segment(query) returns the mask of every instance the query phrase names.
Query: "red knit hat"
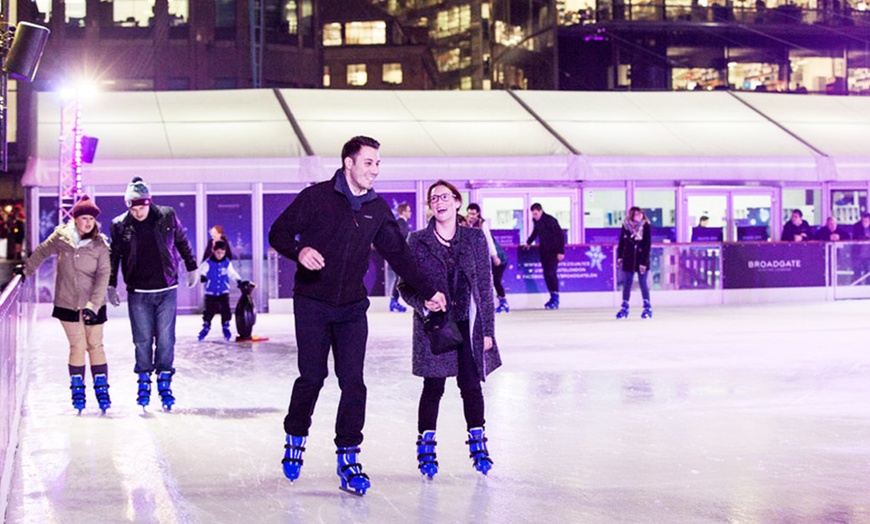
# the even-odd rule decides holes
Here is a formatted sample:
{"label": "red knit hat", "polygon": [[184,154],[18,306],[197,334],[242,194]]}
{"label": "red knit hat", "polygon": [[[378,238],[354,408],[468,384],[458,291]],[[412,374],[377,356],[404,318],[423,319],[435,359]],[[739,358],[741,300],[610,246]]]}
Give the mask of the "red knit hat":
{"label": "red knit hat", "polygon": [[87,195],[83,195],[73,207],[72,210],[72,216],[77,219],[79,216],[88,215],[96,218],[100,213],[100,209]]}

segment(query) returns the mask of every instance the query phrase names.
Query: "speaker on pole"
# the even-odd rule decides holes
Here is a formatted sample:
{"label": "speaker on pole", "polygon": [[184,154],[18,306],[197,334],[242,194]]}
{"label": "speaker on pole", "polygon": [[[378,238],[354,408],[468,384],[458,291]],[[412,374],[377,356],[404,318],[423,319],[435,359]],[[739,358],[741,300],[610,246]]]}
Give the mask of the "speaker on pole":
{"label": "speaker on pole", "polygon": [[93,163],[99,139],[95,137],[85,136],[81,136],[81,159],[83,163]]}
{"label": "speaker on pole", "polygon": [[26,22],[20,22],[15,32],[11,47],[2,70],[19,81],[32,82],[36,74],[37,69],[49,36],[50,30],[44,27]]}

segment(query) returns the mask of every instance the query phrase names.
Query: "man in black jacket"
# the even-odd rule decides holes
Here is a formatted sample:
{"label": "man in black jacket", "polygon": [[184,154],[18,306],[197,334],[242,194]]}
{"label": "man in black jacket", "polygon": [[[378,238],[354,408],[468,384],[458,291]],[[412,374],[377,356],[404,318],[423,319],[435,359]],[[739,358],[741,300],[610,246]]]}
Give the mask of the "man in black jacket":
{"label": "man in black jacket", "polygon": [[430,299],[428,305],[432,310],[443,310],[447,306],[444,294],[434,289],[415,267],[405,241],[386,201],[373,191],[373,183],[379,172],[379,143],[371,138],[358,135],[344,145],[341,156],[343,165],[329,181],[319,183],[303,190],[273,224],[269,234],[270,245],[281,254],[297,262],[294,290],[294,307],[299,375],[295,382],[284,426],[286,438],[283,466],[285,476],[292,481],[299,477],[304,448],[317,398],[328,374],[327,361],[331,347],[341,395],[335,424],[338,468],[342,489],[361,496],[371,485],[357,460],[365,417],[366,395],[363,373],[368,328],[366,314],[369,304],[363,279],[368,267],[372,244],[399,275]]}
{"label": "man in black jacket", "polygon": [[559,309],[559,292],[557,272],[558,263],[564,259],[564,250],[565,244],[563,231],[558,221],[554,217],[543,212],[541,204],[535,202],[530,208],[534,223],[533,231],[526,241],[526,248],[530,247],[533,242],[538,239],[540,256],[544,277],[551,299],[544,305],[545,309]]}
{"label": "man in black jacket", "polygon": [[169,411],[175,402],[171,389],[174,355],[179,266],[183,262],[187,270],[187,285],[192,288],[197,282],[197,262],[183,228],[172,207],[152,205],[149,186],[138,176],[133,178],[125,193],[125,201],[128,211],[114,218],[111,227],[110,279],[107,294],[109,302],[117,307],[121,301],[117,291],[118,269],[120,264],[127,290],[128,308],[136,354],[135,372],[139,375],[137,401],[143,408],[149,404],[151,392],[151,373],[157,371],[157,382],[163,408]]}

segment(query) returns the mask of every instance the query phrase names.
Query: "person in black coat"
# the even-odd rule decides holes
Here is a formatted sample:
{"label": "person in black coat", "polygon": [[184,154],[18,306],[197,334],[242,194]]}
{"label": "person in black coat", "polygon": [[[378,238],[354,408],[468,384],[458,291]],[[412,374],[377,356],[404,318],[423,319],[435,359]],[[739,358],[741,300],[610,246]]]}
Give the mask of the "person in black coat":
{"label": "person in black coat", "polygon": [[[407,239],[410,232],[410,228],[409,221],[412,215],[411,207],[406,201],[397,206],[396,212],[398,216],[396,220],[403,238]],[[399,301],[400,296],[398,288],[398,279],[391,267],[389,269],[390,275],[392,276],[391,297],[389,308],[390,312],[397,312],[404,313],[407,309]]]}
{"label": "person in black coat", "polygon": [[544,305],[545,309],[559,309],[559,286],[557,274],[558,263],[564,259],[565,245],[565,238],[561,227],[556,218],[543,212],[541,204],[535,202],[530,209],[534,223],[534,228],[526,243],[525,248],[528,249],[537,238],[539,242],[539,251],[544,277],[551,299]]}
{"label": "person in black coat", "polygon": [[622,305],[620,310],[617,314],[617,318],[624,318],[628,316],[630,295],[635,273],[637,273],[642,295],[644,309],[641,318],[652,318],[648,280],[651,245],[651,228],[650,223],[642,209],[636,206],[630,208],[622,225],[617,252],[617,264],[622,270]]}
{"label": "person in black coat", "polygon": [[341,392],[335,426],[338,468],[342,488],[362,496],[371,485],[357,459],[363,435],[367,391],[363,373],[368,327],[366,314],[369,304],[364,278],[368,268],[372,244],[401,277],[409,281],[426,298],[431,309],[443,309],[447,306],[444,294],[436,289],[418,272],[388,203],[371,189],[379,171],[379,142],[369,137],[357,136],[344,145],[341,155],[343,167],[338,169],[332,179],[305,188],[270,227],[269,244],[281,254],[297,262],[294,287],[294,310],[299,376],[295,381],[287,415],[284,420],[286,439],[283,467],[285,476],[292,481],[298,478],[302,464],[302,457],[317,399],[328,373],[328,355],[332,349],[335,372]]}
{"label": "person in black coat", "polygon": [[850,235],[848,231],[837,223],[837,219],[833,217],[828,217],[824,226],[817,231],[814,236],[814,240],[821,241],[835,241],[848,240],[850,239]]}
{"label": "person in black coat", "polygon": [[[851,250],[854,282],[858,282],[862,277],[870,271],[870,246],[864,242],[870,242],[870,213],[866,212],[861,214],[861,219],[853,225],[851,239],[856,242],[852,243]],[[866,279],[861,282],[867,283]]]}
{"label": "person in black coat", "polygon": [[781,235],[781,241],[793,241],[797,242],[807,240],[811,238],[811,229],[809,224],[802,219],[802,211],[799,209],[795,209],[792,213],[791,220],[784,225]]}
{"label": "person in black coat", "polygon": [[435,457],[435,437],[439,408],[447,377],[455,376],[461,393],[468,434],[469,451],[475,468],[485,476],[491,467],[484,430],[484,400],[481,385],[487,375],[502,364],[494,336],[494,309],[489,249],[482,229],[458,226],[458,214],[462,201],[460,191],[447,181],[439,180],[428,189],[427,198],[433,216],[427,228],[410,234],[409,243],[417,268],[439,289],[447,289],[450,307],[448,314],[457,324],[463,340],[458,349],[441,354],[433,354],[429,338],[424,330],[424,316],[428,316],[426,298],[409,282],[402,279],[398,285],[403,297],[414,309],[412,373],[423,378],[423,386],[418,409],[418,469],[431,479],[439,470]]}

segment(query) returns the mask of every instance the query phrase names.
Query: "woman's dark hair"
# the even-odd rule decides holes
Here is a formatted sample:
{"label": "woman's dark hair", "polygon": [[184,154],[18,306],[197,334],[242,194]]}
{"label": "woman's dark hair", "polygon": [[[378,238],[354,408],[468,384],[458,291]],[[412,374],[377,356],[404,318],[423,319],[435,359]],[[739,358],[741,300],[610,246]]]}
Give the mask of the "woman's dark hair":
{"label": "woman's dark hair", "polygon": [[426,200],[426,204],[428,205],[432,195],[433,189],[439,186],[443,186],[449,189],[453,195],[455,199],[459,201],[460,205],[462,202],[462,198],[461,194],[457,188],[452,184],[442,179],[440,179],[435,182],[428,188]]}

